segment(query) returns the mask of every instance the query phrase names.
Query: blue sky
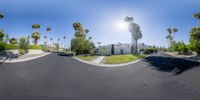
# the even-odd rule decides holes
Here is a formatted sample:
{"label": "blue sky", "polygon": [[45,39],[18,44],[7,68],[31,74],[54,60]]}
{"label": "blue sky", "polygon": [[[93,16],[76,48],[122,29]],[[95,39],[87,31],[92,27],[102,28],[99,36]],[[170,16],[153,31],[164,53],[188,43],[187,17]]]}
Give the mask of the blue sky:
{"label": "blue sky", "polygon": [[[177,27],[179,30],[176,35],[176,40],[182,41],[188,43],[188,38],[190,29],[196,25],[196,20],[192,16],[193,13],[200,12],[200,1],[196,0],[1,0],[0,7],[0,12],[3,12],[5,14],[5,18],[0,20],[0,28],[4,29],[11,37],[18,37],[30,35],[33,31],[31,27],[32,24],[37,23],[41,24],[40,32],[42,33],[42,37],[46,34],[45,29],[49,26],[53,29],[48,35],[49,37],[53,37],[55,42],[59,38],[61,38],[65,35],[67,39],[68,46],[73,35],[74,31],[71,25],[75,22],[81,22],[86,29],[87,27],[90,31],[87,36],[91,36],[94,43],[102,42],[102,45],[121,42],[122,43],[130,43],[131,39],[130,34],[127,29],[117,27],[116,23],[123,22],[124,17],[129,16],[134,17],[135,22],[139,24],[141,28],[143,34],[143,38],[139,42],[151,45],[168,46],[167,41],[165,38],[167,34],[166,28],[171,27]],[[43,37],[38,43],[43,43]]]}

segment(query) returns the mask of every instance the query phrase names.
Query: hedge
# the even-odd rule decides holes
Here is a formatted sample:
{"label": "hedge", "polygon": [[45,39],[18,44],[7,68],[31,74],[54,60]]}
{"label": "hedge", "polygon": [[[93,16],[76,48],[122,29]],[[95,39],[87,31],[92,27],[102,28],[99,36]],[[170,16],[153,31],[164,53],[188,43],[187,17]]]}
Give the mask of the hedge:
{"label": "hedge", "polygon": [[33,49],[42,50],[42,46],[36,45],[29,45],[29,49]]}
{"label": "hedge", "polygon": [[5,50],[14,50],[19,49],[19,46],[15,44],[6,44],[5,46]]}
{"label": "hedge", "polygon": [[15,44],[10,44],[0,43],[0,51],[7,50],[14,50],[19,49],[19,46]]}

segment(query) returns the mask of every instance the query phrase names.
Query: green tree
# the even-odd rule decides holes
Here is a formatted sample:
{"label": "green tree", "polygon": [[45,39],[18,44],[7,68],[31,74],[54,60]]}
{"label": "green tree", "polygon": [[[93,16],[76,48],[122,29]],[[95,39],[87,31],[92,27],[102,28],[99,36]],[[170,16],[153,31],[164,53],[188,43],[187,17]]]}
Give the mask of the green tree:
{"label": "green tree", "polygon": [[133,17],[127,17],[129,16],[125,17],[126,18],[123,20],[126,20],[124,21],[129,23],[129,27],[128,27],[130,34],[131,32],[132,38],[132,54],[138,54],[138,40],[142,38],[142,33],[140,29],[140,26],[137,24],[132,22],[134,21]]}
{"label": "green tree", "polygon": [[190,33],[190,48],[197,53],[198,56],[200,56],[200,27],[194,27],[194,29],[193,27],[189,33]]}
{"label": "green tree", "polygon": [[5,34],[3,30],[1,28],[0,31],[0,42],[4,42],[3,41]]}
{"label": "green tree", "polygon": [[9,41],[10,44],[17,44],[17,39],[15,38],[11,38]]}
{"label": "green tree", "polygon": [[86,33],[90,32],[89,31],[88,29],[84,29],[81,23],[77,22],[73,24],[73,27],[75,31],[74,37],[71,41],[71,47],[72,51],[76,52],[76,54],[86,54],[91,53],[91,49],[93,46],[93,42],[86,38]]}

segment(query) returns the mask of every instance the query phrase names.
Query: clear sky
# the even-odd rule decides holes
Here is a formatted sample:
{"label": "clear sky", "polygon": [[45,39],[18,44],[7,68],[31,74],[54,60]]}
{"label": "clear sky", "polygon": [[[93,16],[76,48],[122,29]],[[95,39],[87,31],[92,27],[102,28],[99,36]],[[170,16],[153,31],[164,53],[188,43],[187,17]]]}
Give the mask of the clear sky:
{"label": "clear sky", "polygon": [[0,28],[2,28],[12,37],[18,37],[30,35],[33,31],[31,25],[35,23],[41,24],[40,32],[42,33],[42,39],[38,41],[43,44],[43,37],[46,33],[45,30],[49,25],[52,29],[48,36],[53,38],[56,42],[58,38],[62,38],[65,34],[66,38],[67,36],[68,46],[73,35],[74,31],[71,25],[75,22],[81,22],[86,29],[87,27],[90,31],[87,36],[91,36],[94,43],[101,42],[104,44],[119,43],[117,42],[126,43],[130,43],[131,39],[130,34],[127,29],[117,23],[123,23],[124,17],[129,16],[134,17],[135,22],[141,26],[141,30],[143,34],[143,38],[139,42],[151,45],[168,46],[167,41],[165,38],[167,34],[166,28],[171,27],[175,27],[179,30],[176,35],[176,40],[182,41],[188,43],[188,38],[190,29],[196,25],[196,20],[192,16],[193,12],[194,13],[200,12],[200,0],[0,0],[0,12],[3,12],[5,14],[5,18],[0,20]]}

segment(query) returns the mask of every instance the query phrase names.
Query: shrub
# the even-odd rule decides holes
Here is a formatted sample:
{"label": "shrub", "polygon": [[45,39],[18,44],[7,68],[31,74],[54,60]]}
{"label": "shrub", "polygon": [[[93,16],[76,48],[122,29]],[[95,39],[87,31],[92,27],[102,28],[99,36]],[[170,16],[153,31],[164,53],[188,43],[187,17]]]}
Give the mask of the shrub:
{"label": "shrub", "polygon": [[6,44],[5,46],[5,50],[12,50],[19,49],[19,46],[15,44]]}
{"label": "shrub", "polygon": [[178,43],[174,42],[172,47],[173,51],[178,51],[179,54],[188,54],[189,49],[188,45],[187,45],[183,42],[176,42]]}
{"label": "shrub", "polygon": [[17,44],[17,39],[16,38],[12,38],[9,40],[10,44]]}
{"label": "shrub", "polygon": [[47,48],[42,48],[42,51],[49,51],[49,49]]}
{"label": "shrub", "polygon": [[29,45],[29,49],[35,49],[42,50],[42,46],[38,45]]}
{"label": "shrub", "polygon": [[21,36],[19,43],[19,49],[23,49],[25,52],[26,54],[28,51],[29,43],[28,38],[22,37]]}
{"label": "shrub", "polygon": [[200,27],[194,27],[194,29],[193,27],[189,33],[190,33],[190,44],[191,50],[195,51],[199,57],[200,55]]}
{"label": "shrub", "polygon": [[154,48],[146,48],[148,49],[144,49],[144,54],[148,54],[155,53],[158,51]]}
{"label": "shrub", "polygon": [[18,51],[20,55],[24,55],[26,53],[24,49],[19,49]]}
{"label": "shrub", "polygon": [[69,56],[73,56],[77,53],[71,51],[67,51],[63,53],[67,55]]}
{"label": "shrub", "polygon": [[7,45],[3,42],[0,42],[0,51],[6,50],[5,49],[5,45]]}

